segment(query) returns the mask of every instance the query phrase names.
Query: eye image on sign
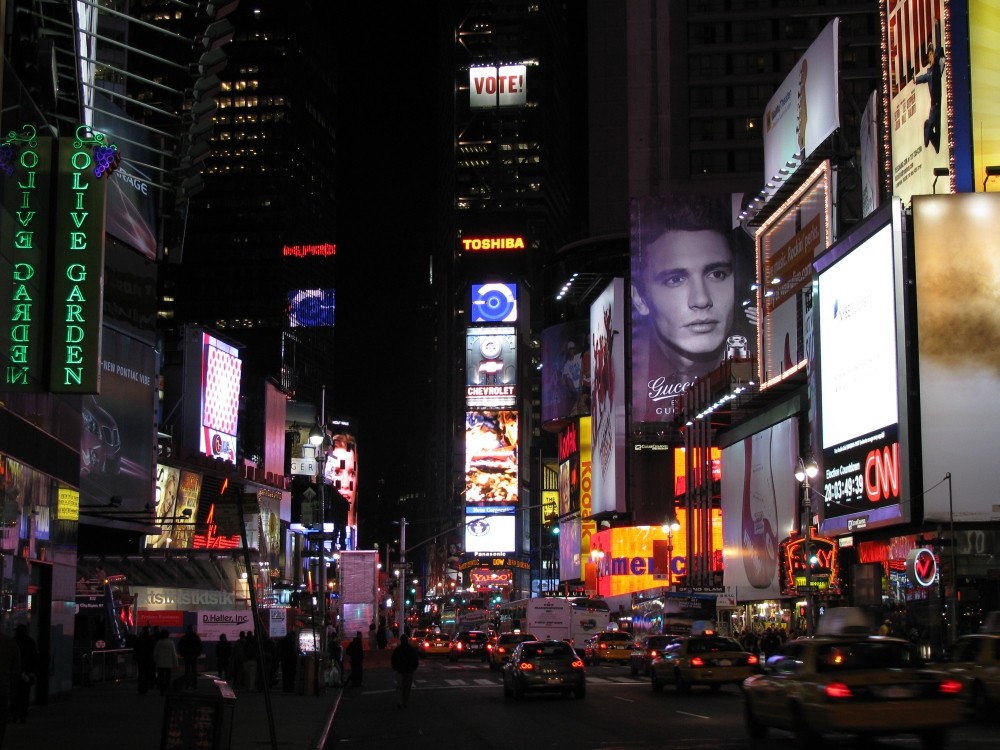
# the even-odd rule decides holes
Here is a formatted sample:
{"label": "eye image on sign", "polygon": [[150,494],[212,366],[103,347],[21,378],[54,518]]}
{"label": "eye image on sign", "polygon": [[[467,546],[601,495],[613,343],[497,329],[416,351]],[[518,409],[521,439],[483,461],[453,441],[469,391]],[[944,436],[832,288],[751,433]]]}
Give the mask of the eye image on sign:
{"label": "eye image on sign", "polygon": [[473,284],[471,288],[471,322],[487,322],[494,323],[517,321],[517,303],[516,284],[496,283],[488,284]]}

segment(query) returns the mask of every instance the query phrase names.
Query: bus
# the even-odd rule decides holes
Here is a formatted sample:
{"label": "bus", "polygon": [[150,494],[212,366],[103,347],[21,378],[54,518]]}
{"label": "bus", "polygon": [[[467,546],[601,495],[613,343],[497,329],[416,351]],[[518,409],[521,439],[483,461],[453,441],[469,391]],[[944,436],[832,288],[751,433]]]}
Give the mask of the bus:
{"label": "bus", "polygon": [[695,623],[705,621],[716,623],[716,594],[670,592],[662,596],[635,601],[632,611],[632,629],[636,637],[644,634],[687,635]]}
{"label": "bus", "polygon": [[610,622],[610,608],[604,600],[584,597],[561,598],[557,597],[543,597],[517,600],[501,604],[498,613],[498,630],[500,634],[513,632],[530,633],[540,639],[566,640],[575,646],[581,646],[586,639],[599,632],[606,630]]}

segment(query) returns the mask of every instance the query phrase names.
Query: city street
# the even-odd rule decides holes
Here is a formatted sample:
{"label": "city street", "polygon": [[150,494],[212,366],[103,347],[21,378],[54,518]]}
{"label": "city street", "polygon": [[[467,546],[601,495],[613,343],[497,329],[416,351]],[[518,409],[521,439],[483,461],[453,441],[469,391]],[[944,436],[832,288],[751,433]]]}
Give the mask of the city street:
{"label": "city street", "polygon": [[[521,701],[503,698],[501,675],[478,663],[449,664],[446,660],[424,659],[417,674],[408,709],[397,709],[390,671],[383,669],[368,670],[362,689],[344,689],[327,749],[368,750],[405,746],[409,750],[474,746],[478,748],[544,747],[611,750],[615,748],[657,749],[734,748],[755,747],[744,732],[741,699],[737,689],[729,686],[717,693],[697,688],[687,695],[677,695],[669,686],[661,693],[653,693],[646,678],[631,677],[626,667],[604,665],[587,669],[588,691],[584,700],[543,695],[529,696]],[[996,747],[996,726],[976,721],[955,729],[947,746],[953,750],[976,750]],[[880,748],[920,748],[920,742],[914,737],[882,739],[872,746]],[[770,748],[794,748],[792,734],[773,731],[761,745]],[[855,747],[850,738],[833,738],[828,746],[835,748]]]}

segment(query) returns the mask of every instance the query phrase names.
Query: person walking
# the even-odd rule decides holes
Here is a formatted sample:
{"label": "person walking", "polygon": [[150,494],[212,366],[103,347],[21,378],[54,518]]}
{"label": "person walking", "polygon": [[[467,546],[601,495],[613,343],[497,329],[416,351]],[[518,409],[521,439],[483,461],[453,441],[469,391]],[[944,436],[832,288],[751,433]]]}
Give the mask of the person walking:
{"label": "person walking", "polygon": [[282,692],[293,693],[295,688],[299,650],[298,636],[293,629],[289,629],[279,643],[279,654],[281,669]]}
{"label": "person walking", "polygon": [[397,708],[403,708],[407,707],[413,681],[414,674],[419,665],[419,656],[417,652],[409,642],[409,637],[404,633],[399,640],[399,644],[391,653],[391,666],[396,675],[397,697]]}
{"label": "person walking", "polygon": [[349,685],[357,687],[362,687],[363,670],[364,650],[361,631],[357,631],[353,640],[348,645],[345,652],[350,664]]}
{"label": "person walking", "polygon": [[238,639],[233,646],[230,678],[230,682],[234,690],[242,688],[244,681],[244,677],[246,653],[246,631],[240,631]]}
{"label": "person walking", "polygon": [[185,633],[180,639],[177,650],[183,662],[184,668],[184,686],[193,689],[197,688],[197,662],[203,651],[203,644],[192,625],[188,625]]}
{"label": "person walking", "polygon": [[16,680],[20,680],[21,671],[20,652],[17,643],[7,635],[0,633],[0,747],[2,747],[9,713],[8,706],[11,694],[11,690]]}
{"label": "person walking", "polygon": [[258,690],[259,668],[259,657],[256,631],[248,631],[244,646],[244,669],[245,685],[248,691],[252,692]]}
{"label": "person walking", "polygon": [[153,658],[153,649],[155,645],[155,639],[148,624],[142,627],[142,629],[136,641],[134,652],[137,670],[137,680],[138,692],[144,696],[156,683],[156,668]]}
{"label": "person walking", "polygon": [[18,624],[15,629],[14,640],[18,647],[20,658],[20,674],[15,682],[15,686],[11,699],[11,709],[12,719],[16,722],[22,723],[26,722],[31,690],[36,681],[36,673],[38,666],[38,651],[36,643],[28,634],[27,626],[23,624]]}
{"label": "person walking", "polygon": [[233,644],[228,639],[225,633],[221,633],[215,648],[215,652],[217,673],[219,678],[228,682],[231,676],[231,672],[230,668],[233,652]]}
{"label": "person walking", "polygon": [[161,696],[165,696],[170,688],[173,670],[177,668],[179,662],[176,648],[166,629],[160,629],[153,651],[153,657],[156,669],[157,679],[157,684]]}

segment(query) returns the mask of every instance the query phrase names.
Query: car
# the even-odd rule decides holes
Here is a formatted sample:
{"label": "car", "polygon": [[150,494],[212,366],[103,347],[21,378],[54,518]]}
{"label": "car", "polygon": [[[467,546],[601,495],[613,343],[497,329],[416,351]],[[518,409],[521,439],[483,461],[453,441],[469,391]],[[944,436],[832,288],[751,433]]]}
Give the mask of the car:
{"label": "car", "polygon": [[732,638],[708,631],[701,634],[675,637],[651,663],[649,671],[652,689],[659,693],[667,683],[673,684],[677,692],[687,692],[694,685],[706,685],[715,692],[726,684],[741,685],[745,679],[756,673],[759,667],[759,660],[757,656],[745,650],[739,642]]}
{"label": "car", "polygon": [[657,634],[651,635],[647,634],[639,637],[634,644],[630,657],[630,672],[632,676],[642,675],[649,676],[652,661],[657,658],[666,646],[678,640],[678,636]]}
{"label": "car", "polygon": [[459,633],[452,639],[448,657],[450,662],[454,662],[461,658],[474,658],[486,661],[487,656],[486,645],[488,641],[488,634],[483,631],[464,631]]}
{"label": "car", "polygon": [[1000,705],[1000,616],[994,626],[990,625],[978,633],[961,636],[948,648],[944,659],[934,665],[962,681],[963,691],[968,709],[977,716],[984,716]]}
{"label": "car", "polygon": [[616,662],[624,664],[630,661],[634,642],[632,636],[624,631],[604,631],[593,636],[584,643],[584,660],[591,665],[597,665],[603,662]]}
{"label": "car", "polygon": [[421,656],[432,656],[437,655],[444,656],[449,654],[451,649],[451,639],[447,634],[441,633],[430,633],[420,642],[418,650]]}
{"label": "car", "polygon": [[509,660],[503,667],[503,689],[505,698],[513,697],[519,699],[529,692],[557,692],[563,695],[573,695],[580,700],[586,695],[586,678],[584,662],[569,643],[559,640],[523,641],[516,645]]}
{"label": "car", "polygon": [[943,671],[928,668],[915,645],[903,639],[886,636],[849,633],[838,635],[820,634],[787,642],[768,658],[760,673],[743,680],[744,711],[747,732],[752,740],[762,740],[770,726],[794,732],[799,747],[818,747],[826,734],[837,733],[860,736],[863,742],[882,735],[917,734],[926,749],[943,747],[948,729],[963,720],[962,681]]}
{"label": "car", "polygon": [[518,643],[539,640],[531,633],[505,633],[490,640],[487,646],[487,658],[491,671],[499,671],[509,659],[511,653]]}

